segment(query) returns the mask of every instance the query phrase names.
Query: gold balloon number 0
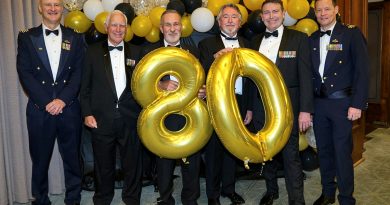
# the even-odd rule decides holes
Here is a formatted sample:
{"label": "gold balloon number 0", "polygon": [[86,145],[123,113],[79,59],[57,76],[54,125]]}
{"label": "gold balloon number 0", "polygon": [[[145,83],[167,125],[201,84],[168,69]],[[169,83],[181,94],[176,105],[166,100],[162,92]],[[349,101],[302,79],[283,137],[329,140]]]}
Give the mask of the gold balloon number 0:
{"label": "gold balloon number 0", "polygon": [[[205,73],[199,61],[191,54],[187,51],[174,47],[156,49],[145,56],[136,67],[132,76],[131,84],[133,95],[140,105],[144,108],[140,114],[137,127],[140,138],[144,145],[152,152],[161,157],[173,159],[184,158],[200,150],[208,141],[213,131],[209,116],[205,102],[197,97],[198,91],[205,82]],[[180,131],[170,131],[164,125],[164,119],[171,114],[180,114],[186,118],[186,124]],[[163,76],[172,75],[178,79],[179,83],[179,87],[174,91],[167,91],[161,90],[158,86],[159,81]]]}
{"label": "gold balloon number 0", "polygon": [[[278,68],[269,60],[257,51],[243,48],[239,48],[225,54],[214,61],[208,74],[207,81],[207,103],[214,128],[225,147],[234,155],[238,158],[244,161],[246,168],[248,168],[248,162],[257,163],[263,162],[272,159],[286,144],[292,128],[293,118],[292,108],[288,92]],[[252,133],[248,131],[243,123],[235,97],[234,88],[237,76],[245,76],[250,78],[254,81],[260,92],[264,106],[265,114],[265,124],[262,130],[257,133]]]}

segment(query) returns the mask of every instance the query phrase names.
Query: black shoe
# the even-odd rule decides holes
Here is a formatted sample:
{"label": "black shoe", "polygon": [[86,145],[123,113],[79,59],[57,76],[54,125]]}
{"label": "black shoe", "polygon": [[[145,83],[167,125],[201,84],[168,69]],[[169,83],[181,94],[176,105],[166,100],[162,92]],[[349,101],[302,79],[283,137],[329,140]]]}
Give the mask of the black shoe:
{"label": "black shoe", "polygon": [[315,205],[326,205],[335,203],[335,198],[333,197],[329,197],[322,195],[312,204]]}
{"label": "black shoe", "polygon": [[234,192],[230,194],[227,194],[221,193],[221,196],[226,197],[228,197],[234,205],[235,204],[241,204],[245,203],[245,201],[240,195],[235,192]]}
{"label": "black shoe", "polygon": [[221,205],[219,199],[208,199],[208,205]]}
{"label": "black shoe", "polygon": [[274,194],[266,193],[261,199],[259,205],[272,205],[274,200],[278,199],[279,197],[278,193]]}

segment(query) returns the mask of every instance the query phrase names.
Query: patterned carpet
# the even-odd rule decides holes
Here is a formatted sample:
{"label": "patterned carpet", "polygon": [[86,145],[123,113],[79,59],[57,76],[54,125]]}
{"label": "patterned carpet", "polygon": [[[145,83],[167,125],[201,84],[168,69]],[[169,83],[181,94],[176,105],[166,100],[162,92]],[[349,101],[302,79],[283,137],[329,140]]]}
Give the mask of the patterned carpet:
{"label": "patterned carpet", "polygon": [[[355,168],[355,195],[358,205],[383,205],[390,204],[390,129],[385,129],[379,128],[366,136],[371,139],[364,144],[365,151],[362,155],[366,160]],[[242,195],[248,205],[255,205],[259,203],[262,195],[265,191],[265,184],[264,180],[239,180],[236,184],[236,191]],[[305,189],[305,196],[306,204],[311,205],[316,198],[321,194],[321,189],[319,173],[318,169],[311,172],[306,172]],[[149,205],[156,204],[156,199],[159,193],[155,193],[152,186],[142,188],[142,205]],[[280,189],[280,198],[275,201],[273,205],[287,205],[287,196],[285,188],[284,179],[280,178],[278,182]],[[174,196],[176,200],[176,204],[181,204],[180,199],[181,181],[180,177],[175,179],[174,190],[175,188]],[[92,200],[93,192],[83,191],[81,205],[93,205]],[[201,178],[201,196],[197,202],[201,205],[207,205],[207,198],[205,192],[205,181]],[[52,205],[63,205],[63,195],[51,195]],[[113,205],[122,204],[120,197],[120,190],[116,190],[115,198],[112,203]],[[221,198],[221,204],[230,204],[229,200],[225,198]],[[178,176],[179,174],[179,169],[176,169]]]}

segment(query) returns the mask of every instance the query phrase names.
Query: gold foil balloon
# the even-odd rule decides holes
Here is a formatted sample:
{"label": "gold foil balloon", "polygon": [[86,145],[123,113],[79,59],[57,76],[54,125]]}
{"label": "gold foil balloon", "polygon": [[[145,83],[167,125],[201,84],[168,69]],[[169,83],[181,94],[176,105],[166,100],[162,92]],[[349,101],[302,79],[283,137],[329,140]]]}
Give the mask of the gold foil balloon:
{"label": "gold foil balloon", "polygon": [[107,12],[102,12],[98,14],[95,18],[94,23],[96,30],[103,34],[107,34],[107,32],[104,23],[105,25],[105,21],[109,13]]}
{"label": "gold foil balloon", "polygon": [[243,2],[246,7],[247,8],[252,11],[256,10],[261,9],[262,3],[265,1],[263,0],[243,0]]}
{"label": "gold foil balloon", "polygon": [[[269,60],[259,52],[243,48],[239,48],[225,54],[215,60],[209,71],[207,79],[207,104],[214,128],[225,147],[234,155],[238,158],[244,161],[246,169],[248,166],[248,162],[255,163],[265,162],[273,157],[284,147],[288,140],[293,124],[293,117],[292,108],[288,92],[278,68]],[[265,124],[262,130],[255,134],[248,131],[243,123],[239,110],[235,96],[234,88],[236,79],[239,75],[251,78],[255,83],[259,89],[264,106],[265,114]]]}
{"label": "gold foil balloon", "polygon": [[127,26],[126,31],[125,40],[124,38],[125,42],[129,42],[133,37],[134,35],[132,31],[130,26]]}
{"label": "gold foil balloon", "polygon": [[92,23],[83,12],[79,11],[75,10],[77,11],[72,11],[67,14],[64,20],[64,23],[66,27],[69,27],[73,29],[77,32],[79,33],[83,33],[85,32],[91,27]]}
{"label": "gold foil balloon", "polygon": [[225,0],[208,0],[207,7],[213,14],[214,16],[218,16],[217,15],[221,7],[227,3]]}
{"label": "gold foil balloon", "polygon": [[130,5],[134,8],[135,12],[137,15],[141,15],[148,16],[150,12],[156,5],[156,4],[155,0],[130,0]]}
{"label": "gold foil balloon", "polygon": [[290,0],[288,1],[287,10],[288,12],[291,17],[295,19],[300,19],[305,17],[308,13],[310,8],[309,4],[307,0]]}
{"label": "gold foil balloon", "polygon": [[302,32],[306,33],[309,36],[314,32],[318,30],[319,29],[318,24],[313,20],[308,18],[300,20],[295,26],[295,29]]}
{"label": "gold foil balloon", "polygon": [[236,5],[239,9],[242,17],[241,24],[242,25],[247,22],[248,16],[248,12],[246,8],[247,7],[245,7],[240,4],[236,4]]}
{"label": "gold foil balloon", "polygon": [[69,11],[73,11],[80,10],[82,9],[84,4],[86,0],[63,0],[63,4],[65,8]]}
{"label": "gold foil balloon", "polygon": [[139,16],[135,17],[131,24],[131,28],[134,34],[140,37],[144,37],[148,34],[149,34],[153,26],[150,20],[147,16],[141,15],[137,15]]}
{"label": "gold foil balloon", "polygon": [[149,18],[150,19],[153,26],[158,27],[160,26],[160,22],[162,13],[166,10],[165,8],[161,7],[156,7],[154,8],[150,11]]}
{"label": "gold foil balloon", "polygon": [[149,42],[154,43],[158,41],[159,41],[160,37],[160,32],[159,28],[155,27],[153,27],[148,35],[145,36],[145,39]]}
{"label": "gold foil balloon", "polygon": [[[143,108],[138,119],[138,132],[141,140],[148,149],[160,157],[175,159],[187,157],[201,149],[208,141],[212,133],[212,127],[205,102],[197,97],[198,91],[204,83],[205,79],[205,75],[202,67],[198,60],[189,52],[179,48],[173,47],[160,48],[149,53],[141,60],[134,71],[131,82],[132,92],[135,98]],[[164,124],[164,119],[171,114],[180,114],[186,118],[186,124],[180,131],[171,131],[166,128]],[[179,81],[179,87],[173,91],[166,91],[162,90],[158,87],[159,81],[162,77],[167,75],[174,75]]]}
{"label": "gold foil balloon", "polygon": [[186,16],[188,15],[184,16],[183,16],[181,20],[182,28],[181,38],[182,37],[186,37],[190,36],[193,31],[193,28],[191,22],[190,16]]}

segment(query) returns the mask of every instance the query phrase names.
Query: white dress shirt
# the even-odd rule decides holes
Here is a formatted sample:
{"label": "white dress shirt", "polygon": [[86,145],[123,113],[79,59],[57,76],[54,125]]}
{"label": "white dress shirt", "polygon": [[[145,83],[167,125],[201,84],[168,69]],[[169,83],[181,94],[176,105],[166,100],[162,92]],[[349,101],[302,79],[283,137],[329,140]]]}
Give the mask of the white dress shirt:
{"label": "white dress shirt", "polygon": [[[277,57],[278,57],[279,49],[283,34],[284,28],[284,26],[282,25],[277,29],[278,31],[278,37],[272,36],[271,36],[267,38],[263,37],[262,41],[259,48],[259,52],[265,56],[269,59],[274,63],[276,63]],[[267,29],[266,31],[269,32],[271,32]]]}
{"label": "white dress shirt", "polygon": [[[320,37],[320,59],[319,72],[323,83],[324,65],[325,67],[326,57],[328,52],[327,47],[329,44],[331,36],[327,35],[322,35],[324,36]],[[332,32],[330,33],[332,33],[335,26],[336,22],[327,30],[331,30]],[[322,31],[326,32],[324,31],[321,27],[321,31]]]}
{"label": "white dress shirt", "polygon": [[[111,62],[112,70],[115,86],[116,91],[118,99],[119,99],[126,86],[126,77],[125,68],[124,51],[124,47],[122,51],[120,51],[117,49],[113,49],[110,53],[110,58]],[[125,47],[123,41],[116,46],[121,46]],[[115,46],[109,42],[111,41],[107,41],[109,46]]]}
{"label": "white dress shirt", "polygon": [[62,33],[60,25],[59,25],[53,30],[58,30],[59,32],[57,36],[53,33],[51,33],[47,36],[46,37],[45,31],[46,29],[51,30],[46,26],[42,23],[42,27],[43,31],[44,41],[47,52],[52,73],[53,79],[55,82],[58,70],[60,59],[61,53],[61,49]]}

